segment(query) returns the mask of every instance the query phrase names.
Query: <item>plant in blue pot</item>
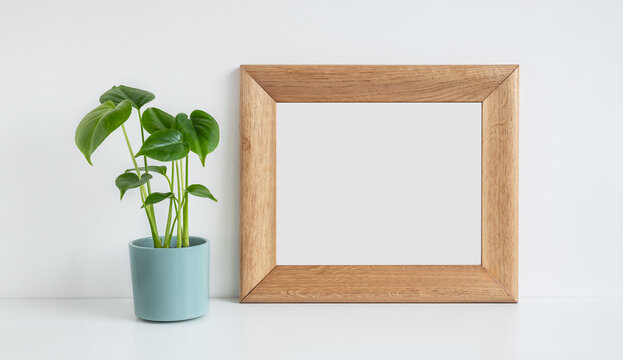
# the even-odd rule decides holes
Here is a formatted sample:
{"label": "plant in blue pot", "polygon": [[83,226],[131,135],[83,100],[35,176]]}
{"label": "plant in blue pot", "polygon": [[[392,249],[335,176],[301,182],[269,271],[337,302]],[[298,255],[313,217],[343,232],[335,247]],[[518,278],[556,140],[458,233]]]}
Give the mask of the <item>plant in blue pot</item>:
{"label": "plant in blue pot", "polygon": [[[127,191],[138,191],[141,199],[140,207],[147,218],[151,236],[131,241],[129,247],[135,315],[142,319],[154,321],[177,321],[200,317],[207,312],[209,297],[209,243],[206,239],[189,235],[189,196],[193,196],[218,201],[203,184],[189,184],[189,165],[192,153],[196,154],[202,166],[205,166],[206,156],[216,149],[219,141],[219,125],[212,116],[202,110],[194,110],[190,114],[180,113],[174,116],[160,109],[152,107],[141,112],[142,107],[156,97],[151,92],[121,85],[112,88],[100,96],[100,104],[83,118],[76,129],[75,142],[78,148],[84,155],[88,163],[92,165],[91,156],[110,134],[121,128],[127,147],[131,167],[122,171],[115,181],[122,200]],[[139,151],[134,151],[124,125],[131,117],[135,108],[140,126],[141,145]],[[164,228],[159,230],[154,209],[156,205],[169,207]],[[165,179],[166,189],[157,192],[152,186],[152,179],[158,175]]]}

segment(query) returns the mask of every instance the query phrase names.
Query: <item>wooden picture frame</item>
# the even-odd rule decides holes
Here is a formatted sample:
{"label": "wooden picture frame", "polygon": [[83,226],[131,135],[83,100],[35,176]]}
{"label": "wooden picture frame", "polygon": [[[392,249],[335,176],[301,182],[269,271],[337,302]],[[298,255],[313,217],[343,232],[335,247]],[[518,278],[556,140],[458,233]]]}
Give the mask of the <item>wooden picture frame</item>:
{"label": "wooden picture frame", "polygon": [[[518,302],[518,65],[398,66],[382,66],[242,65],[240,71],[240,302]],[[276,266],[276,106],[277,102],[478,102],[482,105],[481,265],[358,265]]]}

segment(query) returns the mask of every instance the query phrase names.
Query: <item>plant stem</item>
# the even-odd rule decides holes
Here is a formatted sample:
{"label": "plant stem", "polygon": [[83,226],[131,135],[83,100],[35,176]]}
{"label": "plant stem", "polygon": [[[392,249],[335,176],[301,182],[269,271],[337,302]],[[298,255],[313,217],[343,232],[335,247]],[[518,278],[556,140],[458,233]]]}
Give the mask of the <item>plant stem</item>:
{"label": "plant stem", "polygon": [[[180,202],[180,206],[177,212],[177,240],[176,247],[180,248],[182,245],[182,220],[180,214],[182,210],[181,208],[183,204],[181,203]],[[176,165],[177,184],[178,194],[178,201],[182,201],[183,197],[182,198],[181,184],[182,184],[180,176],[180,162],[178,161],[177,160]]]}
{"label": "plant stem", "polygon": [[170,247],[170,238],[167,238],[167,233],[168,235],[171,226],[172,210],[173,199],[170,199],[169,202],[168,213],[166,226],[165,230],[165,234],[164,245],[163,247],[168,248]]}
{"label": "plant stem", "polygon": [[[169,242],[172,237],[173,230],[176,223],[178,219],[179,211],[178,212],[177,210],[176,215],[173,221],[172,226],[170,230],[170,233],[168,234]],[[178,243],[179,245],[179,240],[178,240],[176,245],[176,247],[180,247],[181,246],[177,246]],[[166,234],[165,236],[167,236]]]}
{"label": "plant stem", "polygon": [[[144,206],[145,210],[149,223],[152,235],[153,243],[155,248],[160,248],[161,244],[156,225],[155,217],[152,210],[150,210],[148,206]],[[138,176],[140,177],[140,171],[137,164],[124,124],[121,125],[126,142],[131,157],[136,171]],[[144,186],[141,184],[140,189],[141,198],[143,206],[145,205],[144,201],[146,196]]]}
{"label": "plant stem", "polygon": [[[140,109],[137,109],[139,119],[139,123],[141,132],[141,144],[143,145],[145,141],[144,129],[142,123],[142,118],[141,114]],[[151,214],[154,221],[154,224],[156,224],[154,208],[152,204],[148,205],[150,214]],[[149,174],[148,168],[148,164],[147,157],[143,156],[145,170],[145,174]],[[151,187],[150,182],[149,180],[146,184],[147,188],[147,194],[151,196]],[[157,233],[157,228],[156,231]]]}
{"label": "plant stem", "polygon": [[[172,238],[173,230],[175,229],[176,223],[179,225],[179,223],[177,223],[178,217],[179,216],[182,203],[179,203],[179,200],[175,199],[172,199],[176,215],[171,224],[171,226],[168,233],[165,233],[165,238],[169,247],[170,247],[170,243]],[[180,245],[179,236],[177,240],[176,238],[176,247],[181,247]]]}
{"label": "plant stem", "polygon": [[[174,200],[172,197],[169,202],[169,206],[167,219],[167,223],[165,231],[165,242],[164,247],[169,249],[172,233],[172,221],[171,223],[172,215],[172,208]],[[170,190],[170,192],[174,193],[173,182],[165,174]],[[175,176],[174,164],[172,161],[171,166],[171,178],[174,182]]]}
{"label": "plant stem", "polygon": [[184,248],[189,246],[189,239],[188,216],[188,193],[185,191],[188,187],[189,162],[189,158],[187,154],[185,163],[184,192],[183,220],[183,235],[182,233],[183,244]]}
{"label": "plant stem", "polygon": [[[141,139],[143,145],[145,141],[144,130],[142,123],[142,119],[140,109],[137,109],[138,113],[139,120],[139,124],[141,129]],[[147,157],[143,156],[145,171],[146,175],[148,172],[148,166]],[[151,191],[150,182],[147,182],[147,190],[148,194],[151,194]],[[153,208],[152,205],[148,205]]]}

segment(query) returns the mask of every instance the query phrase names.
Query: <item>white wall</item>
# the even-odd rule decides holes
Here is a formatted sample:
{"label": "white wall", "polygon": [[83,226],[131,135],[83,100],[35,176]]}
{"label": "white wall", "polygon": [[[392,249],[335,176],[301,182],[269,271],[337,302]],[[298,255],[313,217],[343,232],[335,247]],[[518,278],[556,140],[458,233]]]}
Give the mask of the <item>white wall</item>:
{"label": "white wall", "polygon": [[15,297],[130,296],[127,241],[148,233],[134,193],[120,203],[113,179],[129,162],[118,132],[94,154],[95,167],[89,167],[73,144],[74,129],[81,117],[96,104],[99,94],[117,82],[148,89],[157,94],[156,104],[174,112],[205,108],[221,122],[221,147],[210,157],[204,170],[195,166],[192,177],[209,185],[221,202],[192,202],[192,232],[213,239],[212,295],[235,296],[238,290],[238,65],[256,63],[305,64],[520,64],[520,296],[623,296],[620,263],[623,235],[622,116],[620,110],[623,55],[621,9],[619,1],[337,1],[333,0],[295,1],[30,1],[4,0],[0,5],[0,95],[1,200],[0,296]]}

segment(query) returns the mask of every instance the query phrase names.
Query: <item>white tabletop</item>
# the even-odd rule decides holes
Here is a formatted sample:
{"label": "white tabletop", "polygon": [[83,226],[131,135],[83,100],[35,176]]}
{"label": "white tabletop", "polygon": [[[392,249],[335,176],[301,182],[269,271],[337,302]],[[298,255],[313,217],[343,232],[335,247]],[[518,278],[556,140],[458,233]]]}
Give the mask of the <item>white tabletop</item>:
{"label": "white tabletop", "polygon": [[623,299],[564,299],[521,299],[520,304],[240,304],[234,299],[212,299],[209,314],[200,319],[174,323],[151,323],[134,318],[130,299],[0,300],[0,359],[323,359],[568,359],[623,359]]}

